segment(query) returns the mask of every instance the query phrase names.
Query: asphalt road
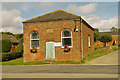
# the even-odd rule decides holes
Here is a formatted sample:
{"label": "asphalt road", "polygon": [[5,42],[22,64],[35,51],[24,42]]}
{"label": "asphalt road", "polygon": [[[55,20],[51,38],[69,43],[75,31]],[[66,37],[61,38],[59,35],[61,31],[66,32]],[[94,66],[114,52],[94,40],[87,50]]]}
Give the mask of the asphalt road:
{"label": "asphalt road", "polygon": [[85,73],[89,74],[87,73],[92,74],[118,74],[118,65],[40,65],[36,66],[3,66],[2,69],[2,73]]}
{"label": "asphalt road", "polygon": [[[118,59],[117,51],[113,52],[109,54],[98,58],[92,61],[91,62],[91,63],[83,65],[81,64],[76,64],[78,65],[72,64],[61,64],[55,65],[57,64],[48,65],[50,64],[42,65],[26,65],[10,66],[2,66],[2,74],[3,72],[2,77],[5,78],[118,78],[119,74],[118,76],[119,71],[118,73],[119,68],[117,63],[118,63],[117,59]],[[99,62],[99,65],[95,65],[96,63],[98,64]],[[112,60],[114,61],[111,61]]]}

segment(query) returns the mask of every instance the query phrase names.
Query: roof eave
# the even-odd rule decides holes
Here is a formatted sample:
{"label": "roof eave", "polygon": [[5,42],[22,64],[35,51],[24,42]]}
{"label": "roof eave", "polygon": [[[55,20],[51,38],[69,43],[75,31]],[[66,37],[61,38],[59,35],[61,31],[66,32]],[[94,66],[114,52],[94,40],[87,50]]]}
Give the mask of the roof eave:
{"label": "roof eave", "polygon": [[81,18],[90,28],[94,31],[94,28],[90,25],[83,19]]}
{"label": "roof eave", "polygon": [[53,21],[66,20],[79,19],[82,17],[80,15],[79,18],[75,18],[67,19],[63,19],[53,20],[41,21],[32,21],[34,22],[30,21],[32,22],[26,21],[21,22],[23,23],[31,23],[40,22],[44,22]]}

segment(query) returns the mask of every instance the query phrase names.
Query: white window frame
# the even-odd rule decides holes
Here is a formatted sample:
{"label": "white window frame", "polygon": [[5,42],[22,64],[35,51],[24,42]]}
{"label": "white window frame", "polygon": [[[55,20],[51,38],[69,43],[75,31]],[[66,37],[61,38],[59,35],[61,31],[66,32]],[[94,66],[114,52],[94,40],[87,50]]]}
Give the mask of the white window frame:
{"label": "white window frame", "polygon": [[[62,39],[65,38],[71,38],[71,46],[67,46],[70,48],[72,48],[72,31],[68,28],[64,28],[61,32],[61,48],[65,48],[64,47],[62,43]],[[71,36],[69,37],[62,37],[62,33],[64,30],[65,29],[69,29],[69,30],[71,34]]]}
{"label": "white window frame", "polygon": [[88,37],[88,46],[90,49],[91,45],[91,40],[89,39],[91,39],[89,34]]}
{"label": "white window frame", "polygon": [[[39,38],[35,39],[31,39],[31,34],[33,31],[30,33],[30,49],[32,49],[31,42],[33,40],[38,40],[39,42]],[[39,49],[39,47],[36,48]],[[37,32],[37,31],[36,30],[36,32]],[[39,36],[39,33],[38,34]]]}

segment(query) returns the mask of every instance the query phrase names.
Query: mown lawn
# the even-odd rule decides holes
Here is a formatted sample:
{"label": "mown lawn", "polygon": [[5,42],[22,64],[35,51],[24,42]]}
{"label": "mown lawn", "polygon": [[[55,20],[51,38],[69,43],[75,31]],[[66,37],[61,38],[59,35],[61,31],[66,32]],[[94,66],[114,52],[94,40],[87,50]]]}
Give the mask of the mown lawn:
{"label": "mown lawn", "polygon": [[[110,50],[110,47],[107,47],[103,49],[104,48],[98,48],[93,52],[95,53],[92,53],[85,57],[82,62],[68,61],[55,61],[49,64],[83,64],[88,62],[98,57],[105,55],[114,51],[118,50],[118,47],[117,46],[113,46],[113,48],[112,46]],[[19,58],[13,60],[2,62],[2,65],[36,65],[47,64],[43,62],[45,61],[37,61],[27,62],[23,62],[23,57]],[[0,64],[1,64],[1,63],[0,62]]]}
{"label": "mown lawn", "polygon": [[44,64],[44,61],[37,61],[27,62],[23,62],[23,57],[19,58],[13,60],[2,62],[2,65],[31,65]]}
{"label": "mown lawn", "polygon": [[[34,65],[47,64],[43,62],[46,62],[44,61],[35,61],[27,62],[23,62],[23,57],[19,58],[16,58],[18,59],[8,61],[2,62],[2,65]],[[69,61],[57,61],[50,63],[51,64],[83,64],[81,62]]]}

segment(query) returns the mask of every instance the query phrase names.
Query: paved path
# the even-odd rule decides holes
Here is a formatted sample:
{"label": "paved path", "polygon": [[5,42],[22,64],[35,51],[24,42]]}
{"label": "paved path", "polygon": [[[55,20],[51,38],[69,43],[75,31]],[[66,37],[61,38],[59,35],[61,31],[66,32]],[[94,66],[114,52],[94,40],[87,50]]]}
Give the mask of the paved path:
{"label": "paved path", "polygon": [[[90,62],[89,62],[85,64],[94,65],[118,65],[118,50],[116,51],[115,51],[106,55],[99,57]],[[119,54],[119,56],[120,56],[120,55]],[[120,51],[120,50],[119,50],[119,51]]]}

